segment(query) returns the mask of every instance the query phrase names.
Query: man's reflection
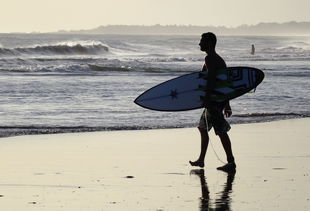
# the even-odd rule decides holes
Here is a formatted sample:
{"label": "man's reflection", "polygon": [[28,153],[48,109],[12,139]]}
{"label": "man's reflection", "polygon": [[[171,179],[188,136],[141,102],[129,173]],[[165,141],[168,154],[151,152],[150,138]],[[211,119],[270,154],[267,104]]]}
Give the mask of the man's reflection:
{"label": "man's reflection", "polygon": [[212,203],[210,199],[209,192],[210,194],[207,184],[206,179],[204,173],[204,169],[194,169],[196,170],[191,170],[190,174],[194,174],[198,176],[199,176],[201,185],[202,196],[200,199],[200,209],[201,211],[210,210],[223,211],[227,211],[231,210],[230,204],[231,200],[230,196],[232,192],[232,186],[235,174],[235,171],[231,172],[226,172],[227,174],[227,178],[223,191],[216,194],[217,196],[215,200],[216,201]]}

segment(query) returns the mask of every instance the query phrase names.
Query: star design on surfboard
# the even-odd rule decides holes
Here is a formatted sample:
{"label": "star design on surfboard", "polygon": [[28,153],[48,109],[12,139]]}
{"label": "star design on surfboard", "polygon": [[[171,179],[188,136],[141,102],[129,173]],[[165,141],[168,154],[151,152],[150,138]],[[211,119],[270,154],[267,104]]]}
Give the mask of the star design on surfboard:
{"label": "star design on surfboard", "polygon": [[178,97],[178,93],[176,88],[175,90],[171,90],[170,95],[172,99],[177,99]]}

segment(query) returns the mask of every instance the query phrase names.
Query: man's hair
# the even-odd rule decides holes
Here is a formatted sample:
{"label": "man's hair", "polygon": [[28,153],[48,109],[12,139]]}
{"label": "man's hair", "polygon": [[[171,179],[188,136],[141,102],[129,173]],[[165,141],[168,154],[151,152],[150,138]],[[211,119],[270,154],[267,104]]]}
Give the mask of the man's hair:
{"label": "man's hair", "polygon": [[216,36],[215,34],[211,32],[206,32],[208,33],[203,33],[202,35],[202,39],[207,40],[209,43],[210,41],[210,45],[215,48],[217,40]]}

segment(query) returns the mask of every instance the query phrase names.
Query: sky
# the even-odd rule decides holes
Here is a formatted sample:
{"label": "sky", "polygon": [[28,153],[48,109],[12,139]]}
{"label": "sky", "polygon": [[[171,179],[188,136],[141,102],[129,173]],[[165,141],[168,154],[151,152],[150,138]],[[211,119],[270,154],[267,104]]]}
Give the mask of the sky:
{"label": "sky", "polygon": [[1,0],[0,25],[0,33],[21,32],[51,32],[61,30],[68,30],[91,29],[103,25],[112,25],[116,24],[127,25],[152,25],[156,24],[167,25],[175,24],[179,25],[218,26],[234,27],[246,24],[252,25],[262,22],[269,22],[310,21],[310,0],[23,0]]}

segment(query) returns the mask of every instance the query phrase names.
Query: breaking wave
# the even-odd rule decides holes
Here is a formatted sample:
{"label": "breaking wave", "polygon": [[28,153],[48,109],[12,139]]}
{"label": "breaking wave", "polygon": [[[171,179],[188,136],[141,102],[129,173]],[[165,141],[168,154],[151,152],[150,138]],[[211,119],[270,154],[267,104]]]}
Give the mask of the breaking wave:
{"label": "breaking wave", "polygon": [[182,71],[183,73],[188,72],[190,72],[190,70],[184,69],[186,70],[182,70],[179,68],[180,69],[165,67],[155,67],[157,66],[151,67],[152,66],[142,65],[140,64],[135,66],[125,65],[108,65],[104,66],[102,65],[98,65],[88,64],[90,70],[94,71],[103,72],[107,71],[126,72],[126,71],[139,72],[162,73],[169,72],[170,74],[175,72],[178,73]]}
{"label": "breaking wave", "polygon": [[8,56],[29,55],[82,55],[90,55],[109,52],[109,48],[106,46],[102,44],[77,44],[73,45],[63,44],[57,44],[55,45],[40,45],[33,47],[27,47],[11,48],[13,49],[7,48],[0,48],[0,55],[3,56]]}

